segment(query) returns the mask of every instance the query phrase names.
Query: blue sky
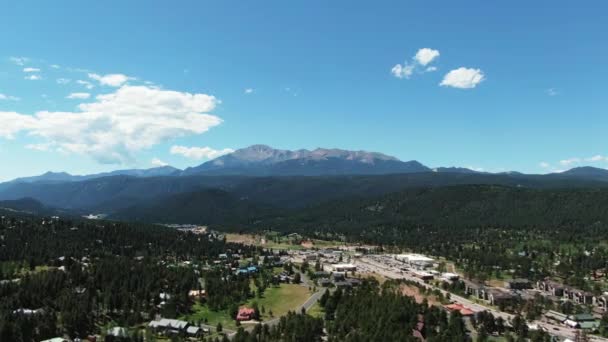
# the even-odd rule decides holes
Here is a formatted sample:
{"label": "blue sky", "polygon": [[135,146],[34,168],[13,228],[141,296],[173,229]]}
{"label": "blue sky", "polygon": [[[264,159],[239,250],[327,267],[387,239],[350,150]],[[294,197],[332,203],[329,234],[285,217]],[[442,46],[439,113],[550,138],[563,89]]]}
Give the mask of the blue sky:
{"label": "blue sky", "polygon": [[583,165],[608,167],[605,139],[608,126],[607,108],[608,48],[606,41],[608,4],[598,1],[581,6],[565,1],[455,2],[389,1],[106,1],[97,3],[77,1],[22,1],[2,4],[0,26],[0,161],[0,180],[54,170],[79,174],[167,163],[181,168],[198,164],[223,152],[258,143],[289,149],[325,147],[379,151],[405,160],[416,159],[429,166],[467,166],[492,171],[514,170],[541,173]]}

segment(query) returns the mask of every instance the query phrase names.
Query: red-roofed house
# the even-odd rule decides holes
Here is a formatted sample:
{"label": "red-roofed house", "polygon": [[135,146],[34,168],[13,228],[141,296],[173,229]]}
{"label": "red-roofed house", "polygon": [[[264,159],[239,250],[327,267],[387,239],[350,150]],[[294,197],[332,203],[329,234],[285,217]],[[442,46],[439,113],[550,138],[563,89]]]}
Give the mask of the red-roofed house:
{"label": "red-roofed house", "polygon": [[445,305],[444,307],[449,311],[458,311],[460,312],[462,316],[471,316],[475,313],[473,311],[463,306],[464,305],[454,303],[454,304]]}
{"label": "red-roofed house", "polygon": [[244,307],[239,309],[236,319],[238,321],[247,321],[252,319],[255,313],[255,310],[251,308]]}

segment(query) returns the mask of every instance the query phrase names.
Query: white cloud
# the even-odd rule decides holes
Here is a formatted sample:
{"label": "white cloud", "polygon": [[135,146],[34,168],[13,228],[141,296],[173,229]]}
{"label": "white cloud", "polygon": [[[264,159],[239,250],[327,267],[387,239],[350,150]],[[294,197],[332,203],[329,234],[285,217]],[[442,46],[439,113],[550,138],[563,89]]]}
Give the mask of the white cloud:
{"label": "white cloud", "polygon": [[539,163],[539,166],[542,168],[546,169],[550,167],[550,164],[546,162],[543,162]]}
{"label": "white cloud", "polygon": [[38,151],[47,151],[51,148],[50,144],[46,143],[42,143],[44,144],[29,144],[25,146],[25,148]]}
{"label": "white cloud", "polygon": [[10,57],[9,60],[13,63],[17,65],[22,66],[26,64],[29,60],[28,58],[24,57]]}
{"label": "white cloud", "polygon": [[574,164],[580,163],[581,161],[581,159],[579,158],[570,158],[568,159],[560,160],[559,163],[564,166],[568,166]]}
{"label": "white cloud", "polygon": [[71,80],[69,79],[63,78],[59,78],[56,80],[57,84],[67,84],[71,82]]}
{"label": "white cloud", "polygon": [[596,155],[585,159],[586,161],[593,162],[608,161],[608,156]]}
{"label": "white cloud", "polygon": [[87,99],[91,96],[89,95],[91,94],[82,92],[78,92],[76,93],[72,93],[65,97],[68,99]]}
{"label": "white cloud", "polygon": [[54,69],[59,69],[60,67],[60,66],[56,64],[53,64],[49,66]]}
{"label": "white cloud", "polygon": [[88,73],[88,77],[99,82],[102,86],[103,85],[114,87],[120,87],[125,83],[132,78],[127,76],[123,74],[113,74],[101,75],[93,73]]}
{"label": "white cloud", "polygon": [[163,167],[168,165],[169,164],[163,161],[156,157],[151,160],[151,164],[156,167]]}
{"label": "white cloud", "polygon": [[419,63],[420,65],[425,66],[430,63],[438,57],[440,56],[440,54],[438,50],[436,50],[428,48],[420,48],[414,57],[415,61]]}
{"label": "white cloud", "polygon": [[546,94],[550,96],[555,96],[559,94],[557,90],[554,88],[550,88],[546,90]]}
{"label": "white cloud", "polygon": [[80,104],[77,112],[55,112],[43,111],[30,115],[11,112],[0,112],[0,137],[11,138],[21,132],[43,139],[56,151],[88,155],[102,163],[123,163],[133,160],[133,153],[145,149],[174,138],[203,133],[222,122],[221,118],[207,113],[213,110],[219,101],[214,96],[164,90],[142,86],[129,86],[125,85],[112,93],[97,96],[95,102]]}
{"label": "white cloud", "polygon": [[438,70],[433,66],[425,67],[439,57],[440,54],[438,50],[427,48],[420,48],[412,59],[411,63],[406,62],[402,64],[397,64],[390,70],[394,77],[409,79],[413,73],[421,68],[420,73],[431,72]]}
{"label": "white cloud", "polygon": [[4,100],[7,101],[19,101],[20,99],[20,98],[13,96],[8,95],[0,93],[0,101]]}
{"label": "white cloud", "polygon": [[88,89],[90,89],[94,88],[94,85],[90,82],[83,80],[77,80],[76,83],[80,85],[82,85]]}
{"label": "white cloud", "polygon": [[23,72],[26,73],[40,72],[41,70],[39,68],[27,67],[23,69]]}
{"label": "white cloud", "polygon": [[468,68],[460,67],[460,68],[452,70],[445,75],[440,85],[445,86],[463,89],[469,89],[474,88],[481,82],[485,79],[483,72],[479,69]]}
{"label": "white cloud", "polygon": [[481,167],[468,166],[465,168],[478,172],[485,172],[485,169]]}
{"label": "white cloud", "polygon": [[252,88],[246,88],[244,91],[245,94],[250,94],[254,92],[254,89]]}
{"label": "white cloud", "polygon": [[414,65],[409,65],[404,63],[403,65],[399,64],[396,64],[391,70],[391,72],[395,77],[400,78],[404,78],[409,79],[409,78],[413,73],[414,69]]}
{"label": "white cloud", "polygon": [[218,157],[222,155],[228,154],[234,152],[234,150],[227,148],[220,150],[216,150],[212,148],[208,147],[189,147],[183,146],[175,145],[170,148],[170,153],[173,154],[181,155],[187,158],[198,160],[203,159],[213,159]]}
{"label": "white cloud", "polygon": [[39,80],[42,78],[38,75],[30,75],[25,77],[24,78],[24,79],[29,80]]}

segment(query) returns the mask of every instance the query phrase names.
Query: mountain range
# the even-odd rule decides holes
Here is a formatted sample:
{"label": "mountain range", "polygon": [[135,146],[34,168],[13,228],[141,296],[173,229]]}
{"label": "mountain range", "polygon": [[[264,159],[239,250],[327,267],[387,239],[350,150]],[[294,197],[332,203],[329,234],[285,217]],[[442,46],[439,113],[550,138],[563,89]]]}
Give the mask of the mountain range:
{"label": "mountain range", "polygon": [[[277,208],[300,208],[336,200],[358,198],[370,198],[413,188],[437,188],[446,186],[487,184],[521,188],[547,189],[576,188],[608,188],[608,170],[589,167],[574,168],[566,172],[542,175],[529,175],[516,172],[500,173],[486,173],[459,167],[440,167],[432,169],[416,161],[402,161],[382,153],[333,149],[298,150],[294,151],[274,149],[264,145],[253,145],[185,170],[181,170],[168,166],[142,170],[124,170],[80,176],[49,172],[39,176],[20,178],[0,184],[0,201],[12,201],[26,198],[28,206],[35,209],[34,200],[46,211],[52,208],[62,212],[69,211],[77,214],[92,213],[105,213],[115,218],[160,219],[196,218],[198,222],[205,222],[205,217],[214,222],[230,216],[230,212],[272,212]],[[16,205],[23,207],[22,202],[6,202]]]}
{"label": "mountain range", "polygon": [[[18,178],[12,181],[0,184],[0,190],[4,188],[9,184],[24,183],[56,183],[80,181],[113,176],[129,176],[141,178],[171,176],[169,177],[192,176],[224,176],[233,175],[253,177],[268,176],[316,176],[339,175],[375,175],[424,172],[478,174],[485,173],[462,167],[442,167],[430,168],[415,160],[405,161],[377,152],[355,151],[319,148],[312,150],[301,149],[293,151],[289,150],[275,149],[266,145],[252,145],[214,159],[194,167],[190,167],[182,170],[169,166],[165,166],[146,169],[130,169],[86,175],[72,175],[65,172],[48,172],[38,176]],[[590,167],[578,167],[559,174],[563,175],[602,181],[608,181],[608,170]],[[508,172],[503,174],[521,174],[516,172]]]}

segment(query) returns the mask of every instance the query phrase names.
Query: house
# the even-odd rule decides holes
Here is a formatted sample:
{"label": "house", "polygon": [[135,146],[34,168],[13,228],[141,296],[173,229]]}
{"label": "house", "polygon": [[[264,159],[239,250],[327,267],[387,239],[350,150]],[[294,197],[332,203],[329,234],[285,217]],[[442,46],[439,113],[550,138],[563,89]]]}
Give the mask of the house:
{"label": "house", "polygon": [[503,291],[496,289],[489,289],[485,292],[487,293],[487,298],[486,300],[492,305],[498,305],[507,304],[511,302],[514,298],[514,295],[509,292]]}
{"label": "house", "polygon": [[460,304],[452,303],[454,304],[449,304],[444,306],[445,309],[450,312],[455,311],[456,311],[460,312],[462,316],[470,316],[475,315],[473,311]]}
{"label": "house", "polygon": [[203,331],[200,327],[194,326],[189,326],[186,330],[186,334],[190,337],[200,337],[203,335]]}
{"label": "house", "polygon": [[506,287],[513,290],[519,290],[528,289],[532,288],[532,283],[527,279],[520,278],[518,279],[513,279],[506,281]]}
{"label": "house", "polygon": [[447,273],[442,273],[440,277],[442,281],[449,282],[457,281],[459,280],[459,276],[458,274],[446,272]]}
{"label": "house", "polygon": [[331,285],[331,281],[327,278],[321,278],[317,280],[318,285],[324,287],[329,287]]}
{"label": "house", "polygon": [[350,283],[352,287],[356,287],[360,285],[361,284],[361,280],[356,278],[349,278],[345,280]]}
{"label": "house", "polygon": [[547,278],[546,279],[538,281],[537,284],[537,288],[542,291],[548,293],[553,296],[558,297],[562,297],[564,294],[564,285],[560,284]]}
{"label": "house", "polygon": [[560,323],[564,323],[568,318],[568,316],[559,312],[552,310],[550,310],[545,313],[545,317],[550,320]]}
{"label": "house", "polygon": [[563,296],[563,298],[570,300],[574,300],[574,297],[575,293],[579,291],[577,289],[569,287],[564,287]]}
{"label": "house", "polygon": [[343,289],[348,288],[352,288],[353,285],[350,282],[346,281],[336,281],[338,282],[334,282],[334,284],[337,288],[341,288]]}
{"label": "house", "polygon": [[343,281],[346,279],[345,274],[341,272],[334,272],[332,275],[332,279],[334,282]]}
{"label": "house", "polygon": [[181,320],[161,318],[162,319],[151,321],[148,325],[151,329],[158,333],[171,334],[178,334],[185,331],[189,325],[189,323]]}
{"label": "house", "polygon": [[120,338],[124,338],[128,337],[128,332],[126,328],[122,327],[115,327],[108,330],[107,329],[106,335],[109,336]]}
{"label": "house", "polygon": [[608,295],[604,295],[596,297],[596,304],[597,306],[600,310],[605,312],[608,311]]}
{"label": "house", "polygon": [[569,326],[573,328],[579,328],[584,330],[595,331],[599,328],[599,323],[592,314],[586,313],[582,313],[580,314],[576,314],[568,316],[568,319],[564,323]]}
{"label": "house", "polygon": [[574,301],[577,303],[583,305],[592,305],[594,301],[594,296],[592,293],[585,291],[577,290],[573,292]]}
{"label": "house", "polygon": [[252,320],[255,314],[255,310],[251,308],[243,307],[239,309],[236,319],[238,321],[247,321]]}
{"label": "house", "polygon": [[483,296],[483,291],[485,287],[483,284],[470,281],[465,279],[463,282],[465,286],[465,293],[468,295],[480,298],[484,297]]}

